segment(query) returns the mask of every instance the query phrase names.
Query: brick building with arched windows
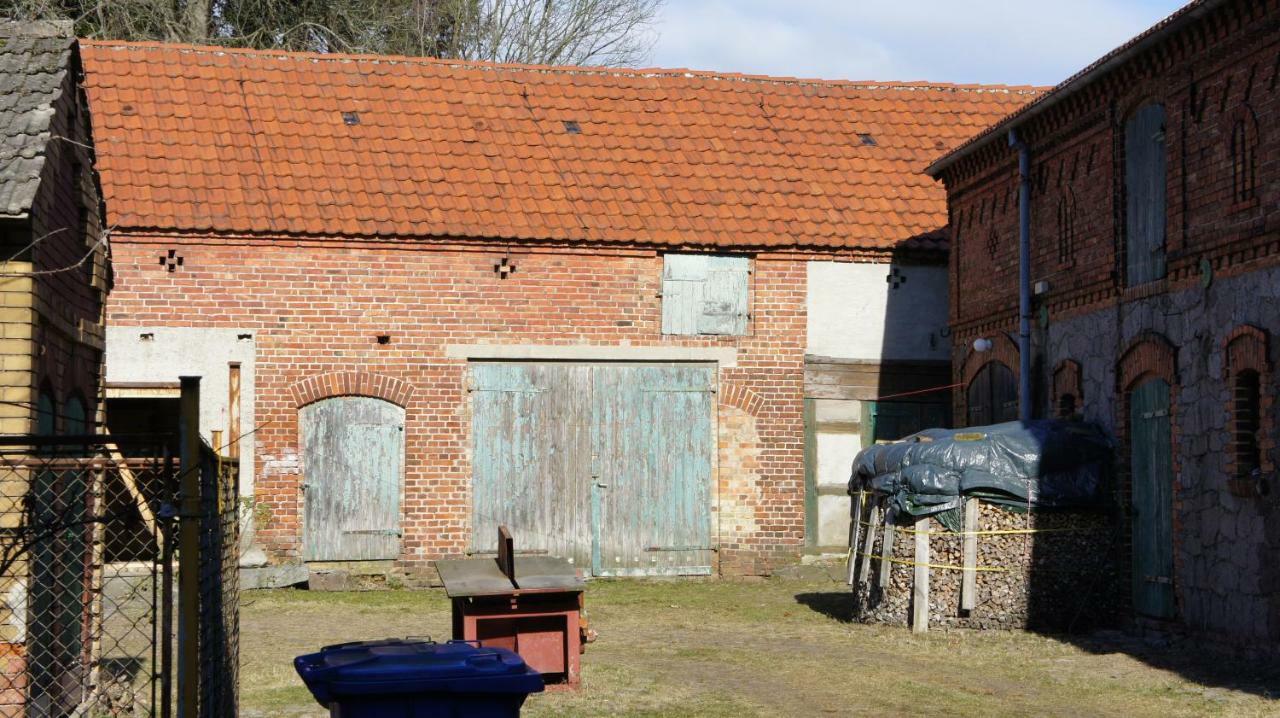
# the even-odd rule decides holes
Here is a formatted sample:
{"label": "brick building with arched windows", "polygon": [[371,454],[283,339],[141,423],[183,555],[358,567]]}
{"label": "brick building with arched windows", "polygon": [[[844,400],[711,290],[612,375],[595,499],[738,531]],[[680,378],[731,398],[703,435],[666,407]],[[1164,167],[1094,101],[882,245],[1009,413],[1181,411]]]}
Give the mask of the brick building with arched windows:
{"label": "brick building with arched windows", "polygon": [[1140,627],[1197,631],[1235,646],[1273,647],[1280,636],[1280,490],[1276,474],[1276,379],[1270,368],[1280,320],[1280,132],[1280,67],[1280,3],[1202,0],[1190,4],[939,161],[928,170],[947,185],[952,236],[950,273],[956,420],[994,420],[1019,378],[1019,152],[1010,146],[1015,134],[1030,154],[1031,392],[1034,416],[1078,415],[1109,428],[1118,440],[1116,496],[1120,568],[1129,576],[1131,612]]}

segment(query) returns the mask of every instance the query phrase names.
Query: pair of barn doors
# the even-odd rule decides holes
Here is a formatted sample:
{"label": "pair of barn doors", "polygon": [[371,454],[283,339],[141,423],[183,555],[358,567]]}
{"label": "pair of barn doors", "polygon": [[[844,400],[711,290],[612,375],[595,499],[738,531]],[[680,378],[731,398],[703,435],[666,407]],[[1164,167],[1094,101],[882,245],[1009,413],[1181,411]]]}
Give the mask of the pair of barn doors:
{"label": "pair of barn doors", "polygon": [[519,549],[569,558],[592,576],[615,576],[708,574],[712,571],[711,490],[714,450],[714,367],[708,365],[525,363],[473,363],[470,382],[473,425],[473,512],[471,550],[480,553],[494,551],[498,525],[508,526]]}

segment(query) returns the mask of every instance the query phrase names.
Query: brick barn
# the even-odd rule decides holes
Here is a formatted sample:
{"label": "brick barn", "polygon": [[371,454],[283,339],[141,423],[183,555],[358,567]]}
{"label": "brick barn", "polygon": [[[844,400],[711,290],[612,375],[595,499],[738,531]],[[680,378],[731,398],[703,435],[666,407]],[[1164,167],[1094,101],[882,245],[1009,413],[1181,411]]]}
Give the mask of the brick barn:
{"label": "brick barn", "polygon": [[[891,355],[905,372],[945,335],[945,317],[907,319],[888,336],[883,315],[862,318],[863,343],[833,341],[830,317],[843,307],[884,307],[899,284],[923,307],[945,301],[945,193],[921,172],[926,163],[1026,101],[1028,89],[809,81],[661,70],[525,67],[397,58],[294,54],[150,44],[85,42],[87,77],[113,242],[117,286],[109,304],[108,369],[113,414],[141,421],[164,411],[178,374],[205,376],[204,424],[240,435],[257,541],[274,563],[415,577],[436,558],[492,549],[496,524],[510,525],[520,547],[570,556],[591,575],[766,573],[817,542],[806,530],[805,368],[810,347],[874,370],[887,340]],[[846,287],[823,301],[828,323],[811,321],[815,271]]]}
{"label": "brick barn", "polygon": [[[930,167],[948,189],[953,248],[950,263],[954,379],[965,386],[956,395],[956,417],[974,424],[1017,417],[1018,343],[1019,156],[1006,139],[1011,130],[1026,144],[1030,155],[1032,326],[1029,348],[1035,416],[1080,414],[1111,429],[1121,442],[1115,507],[1120,520],[1117,557],[1127,581],[1125,604],[1140,627],[1191,631],[1237,646],[1273,648],[1280,637],[1280,489],[1277,483],[1277,382],[1273,368],[1280,325],[1280,58],[1280,3],[1204,0],[1192,3]],[[991,340],[990,351],[974,351],[979,338]]]}

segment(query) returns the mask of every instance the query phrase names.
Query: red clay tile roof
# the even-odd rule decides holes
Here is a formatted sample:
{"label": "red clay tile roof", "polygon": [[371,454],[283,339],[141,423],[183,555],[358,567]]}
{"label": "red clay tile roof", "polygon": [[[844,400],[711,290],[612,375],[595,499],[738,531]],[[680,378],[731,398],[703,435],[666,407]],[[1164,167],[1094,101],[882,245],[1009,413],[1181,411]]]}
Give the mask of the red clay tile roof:
{"label": "red clay tile roof", "polygon": [[98,159],[111,227],[123,230],[617,242],[675,246],[892,248],[907,240],[939,248],[946,219],[945,191],[921,172],[928,163],[1034,97],[1035,88],[832,82],[710,74],[685,71],[512,66],[422,59],[308,54],[86,41],[82,49]]}

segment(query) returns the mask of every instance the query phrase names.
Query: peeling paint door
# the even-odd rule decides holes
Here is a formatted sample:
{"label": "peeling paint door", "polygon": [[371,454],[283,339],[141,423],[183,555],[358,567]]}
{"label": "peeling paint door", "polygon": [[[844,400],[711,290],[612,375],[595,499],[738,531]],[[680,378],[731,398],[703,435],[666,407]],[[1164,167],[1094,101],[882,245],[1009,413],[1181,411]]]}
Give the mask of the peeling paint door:
{"label": "peeling paint door", "polygon": [[362,397],[337,397],[310,404],[299,411],[303,454],[305,510],[304,559],[308,561],[348,561],[393,559],[399,556],[401,542],[400,503],[404,453],[404,409],[379,399]]}
{"label": "peeling paint door", "polygon": [[1139,385],[1130,395],[1130,418],[1133,532],[1133,573],[1132,580],[1134,608],[1140,614],[1161,618],[1173,618],[1175,611],[1173,584],[1172,502],[1173,482],[1169,384],[1158,378]]}
{"label": "peeling paint door", "polygon": [[478,363],[472,365],[473,458],[473,551],[492,552],[498,524],[510,527],[520,549],[568,557],[593,575],[658,575],[711,573],[711,489],[714,368],[699,366]]}
{"label": "peeling paint door", "polygon": [[590,566],[589,468],[590,464],[590,367],[582,365],[530,364],[477,364],[472,366],[473,456],[473,552],[496,552],[497,527],[504,524],[513,532],[518,550],[544,552],[573,560],[579,566]]}
{"label": "peeling paint door", "polygon": [[602,576],[710,574],[712,565],[710,512],[713,439],[712,425],[714,370],[708,367],[672,366],[621,366],[597,369],[593,377],[594,420],[593,425],[594,471],[593,574]]}

